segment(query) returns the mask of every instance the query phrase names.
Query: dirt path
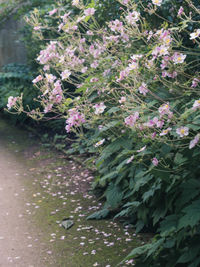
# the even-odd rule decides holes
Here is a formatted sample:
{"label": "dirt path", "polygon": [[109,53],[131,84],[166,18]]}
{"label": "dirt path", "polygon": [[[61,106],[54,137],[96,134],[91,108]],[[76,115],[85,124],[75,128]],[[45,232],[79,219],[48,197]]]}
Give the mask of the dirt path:
{"label": "dirt path", "polygon": [[37,244],[37,239],[33,237],[31,232],[33,231],[31,221],[30,223],[28,216],[24,212],[25,193],[25,189],[20,183],[20,177],[25,175],[25,170],[16,160],[17,155],[13,155],[7,151],[5,147],[0,143],[0,266],[4,267],[9,266],[29,267],[34,266],[43,266],[40,262],[40,251]]}
{"label": "dirt path", "polygon": [[4,145],[0,142],[0,267],[14,266],[25,267],[38,266],[43,266],[41,262],[40,253],[37,243],[37,239],[32,236],[33,229],[32,225],[28,217],[24,212],[25,198],[25,188],[20,184],[21,177],[26,175],[26,171],[24,167],[17,162],[16,158],[17,156],[17,152],[13,155],[7,151]]}
{"label": "dirt path", "polygon": [[[90,221],[86,220],[87,216],[101,208],[101,203],[98,203],[95,197],[89,192],[90,184],[93,179],[92,174],[86,169],[72,161],[67,161],[63,155],[51,150],[42,147],[40,143],[32,136],[28,133],[11,126],[0,117],[0,267],[91,267],[95,266],[104,267],[115,267],[133,248],[141,243],[141,239],[137,239],[134,229],[123,227],[123,225],[112,220]],[[73,219],[74,225],[68,230],[64,229],[61,224],[62,220],[68,218]],[[127,261],[120,266],[134,265],[134,261]]]}

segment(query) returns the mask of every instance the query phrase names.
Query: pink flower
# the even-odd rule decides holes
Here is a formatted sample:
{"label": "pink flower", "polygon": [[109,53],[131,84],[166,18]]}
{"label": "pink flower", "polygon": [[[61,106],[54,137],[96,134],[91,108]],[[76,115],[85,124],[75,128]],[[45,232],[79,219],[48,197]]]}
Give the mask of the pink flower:
{"label": "pink flower", "polygon": [[50,66],[49,65],[45,65],[43,68],[44,71],[46,71],[50,70]]}
{"label": "pink flower", "polygon": [[44,113],[47,113],[52,109],[53,105],[54,104],[47,104],[49,105],[45,106],[44,111]]}
{"label": "pink flower", "polygon": [[197,134],[194,138],[194,139],[190,141],[189,148],[190,149],[191,149],[196,146],[197,142],[198,143],[200,139],[200,134]]}
{"label": "pink flower", "polygon": [[93,8],[89,8],[85,10],[84,9],[84,13],[86,16],[90,16],[94,15],[95,11],[95,9]]}
{"label": "pink flower", "polygon": [[57,77],[51,74],[45,74],[46,78],[49,83],[53,83],[56,78]]}
{"label": "pink flower", "polygon": [[55,14],[58,10],[59,9],[54,9],[49,12],[49,16],[51,16]]}
{"label": "pink flower", "polygon": [[60,80],[57,80],[54,84],[54,88],[52,92],[53,95],[60,94],[62,93],[61,83]]}
{"label": "pink flower", "polygon": [[146,94],[148,91],[146,83],[143,82],[142,84],[138,89],[139,92],[145,96],[146,96]]}
{"label": "pink flower", "polygon": [[139,117],[139,112],[135,112],[134,114],[129,116],[124,119],[126,120],[124,120],[126,125],[132,127],[133,127]]}
{"label": "pink flower", "polygon": [[184,8],[181,6],[178,11],[177,16],[180,17],[184,11]]}
{"label": "pink flower", "polygon": [[121,99],[119,101],[120,104],[124,103],[126,101],[126,97],[121,97]]}
{"label": "pink flower", "polygon": [[174,63],[175,64],[179,64],[183,63],[186,57],[186,55],[176,52],[175,52],[173,56],[172,55],[172,59]]}
{"label": "pink flower", "polygon": [[152,51],[152,55],[155,56],[160,56],[167,55],[170,53],[168,51],[169,47],[165,45],[161,45],[161,46],[154,47],[156,48]]}
{"label": "pink flower", "polygon": [[41,28],[41,26],[35,26],[33,29],[36,31],[40,30]]}
{"label": "pink flower", "polygon": [[138,153],[144,151],[146,148],[146,144],[145,146],[138,150],[137,151]]}
{"label": "pink flower", "polygon": [[187,136],[189,133],[189,128],[187,127],[182,127],[184,126],[181,127],[176,129],[176,133],[181,137]]}
{"label": "pink flower", "polygon": [[66,124],[67,124],[65,128],[67,132],[70,132],[72,127],[78,127],[83,123],[85,123],[85,119],[84,115],[79,112],[74,108],[69,110],[69,116],[67,120],[66,119]]}
{"label": "pink flower", "polygon": [[128,67],[129,70],[133,70],[138,69],[138,62],[134,61],[132,61],[128,66]]}
{"label": "pink flower", "polygon": [[43,79],[42,75],[39,75],[31,82],[36,83],[42,80]]}
{"label": "pink flower", "polygon": [[140,13],[136,11],[132,11],[134,12],[128,14],[126,17],[126,19],[128,23],[133,25],[134,24],[139,20],[140,14]]}
{"label": "pink flower", "polygon": [[191,88],[192,86],[192,88],[196,88],[198,84],[200,81],[200,79],[196,78],[194,78],[192,82]]}
{"label": "pink flower", "polygon": [[123,4],[126,5],[131,1],[129,0],[123,0]]}
{"label": "pink flower", "polygon": [[154,166],[157,166],[159,162],[157,158],[155,156],[152,160],[152,162]]}
{"label": "pink flower", "polygon": [[168,103],[161,105],[158,110],[160,114],[160,118],[161,117],[166,114],[171,115],[171,113],[169,103]]}
{"label": "pink flower", "polygon": [[92,83],[97,82],[99,79],[95,77],[93,78],[91,78],[90,81]]}
{"label": "pink flower", "polygon": [[126,164],[128,164],[133,161],[134,157],[134,155],[133,155],[127,160]]}
{"label": "pink flower", "polygon": [[97,104],[94,106],[95,110],[95,114],[99,114],[103,113],[106,107],[102,101],[100,104]]}
{"label": "pink flower", "polygon": [[90,66],[92,67],[90,68],[95,68],[95,69],[99,66],[99,62],[98,61],[94,61]]}
{"label": "pink flower", "polygon": [[83,67],[81,70],[82,73],[85,73],[86,72],[88,68],[87,67]]}
{"label": "pink flower", "polygon": [[130,70],[131,69],[127,68],[124,70],[120,71],[120,77],[115,81],[119,82],[123,80],[129,75]]}
{"label": "pink flower", "polygon": [[108,25],[111,30],[115,32],[116,31],[123,32],[124,28],[123,27],[123,23],[117,19],[115,20],[110,22]]}
{"label": "pink flower", "polygon": [[95,34],[90,30],[89,29],[86,33],[88,34],[86,35],[92,36]]}
{"label": "pink flower", "polygon": [[15,105],[17,101],[17,97],[9,96],[7,106],[8,109],[10,109]]}
{"label": "pink flower", "polygon": [[200,108],[200,98],[199,100],[195,100],[194,104],[193,105],[192,109],[196,110],[196,109]]}
{"label": "pink flower", "polygon": [[167,133],[173,129],[170,127],[166,128],[168,129],[163,130],[160,134],[160,136],[163,136],[169,134]]}
{"label": "pink flower", "polygon": [[66,80],[65,79],[69,78],[69,77],[71,74],[71,72],[67,69],[61,73],[62,80]]}
{"label": "pink flower", "polygon": [[156,136],[156,132],[154,132],[151,136],[151,137],[153,140]]}

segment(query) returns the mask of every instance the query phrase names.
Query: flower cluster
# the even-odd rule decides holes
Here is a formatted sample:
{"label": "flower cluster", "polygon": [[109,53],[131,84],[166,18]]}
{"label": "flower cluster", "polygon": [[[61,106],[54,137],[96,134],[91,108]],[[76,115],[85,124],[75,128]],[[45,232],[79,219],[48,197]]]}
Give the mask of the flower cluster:
{"label": "flower cluster", "polygon": [[[170,28],[168,24],[158,29],[149,29],[139,11],[136,4],[132,4],[130,0],[118,1],[126,6],[120,18],[113,19],[101,28],[91,26],[97,11],[94,7],[84,7],[82,1],[73,0],[72,5],[81,10],[77,16],[65,12],[58,7],[50,11],[47,15],[56,17],[58,28],[54,28],[61,38],[49,42],[45,49],[41,50],[37,59],[44,69],[32,82],[42,91],[40,98],[45,114],[52,112],[58,113],[65,118],[67,112],[66,129],[68,133],[86,122],[93,128],[118,120],[118,126],[117,130],[121,135],[126,131],[131,131],[137,135],[138,140],[146,138],[156,143],[162,139],[170,143],[174,139],[180,140],[189,139],[188,148],[193,148],[197,144],[198,134],[194,142],[193,140],[194,133],[190,126],[193,122],[182,119],[186,111],[184,96],[193,93],[195,99],[187,105],[194,118],[200,109],[200,103],[198,91],[200,78],[195,66],[190,68],[191,70],[187,72],[187,68],[192,62],[191,52],[186,49],[177,48],[183,29]],[[73,84],[80,96],[79,104],[71,102],[66,105],[67,91],[66,84]],[[187,33],[188,42],[198,42],[200,31],[197,26],[194,31]],[[163,0],[152,0],[147,6],[155,12],[162,7]],[[181,5],[178,11],[178,20],[191,19]],[[16,98],[9,98],[8,109],[15,105]],[[153,165],[157,165],[154,156]]]}

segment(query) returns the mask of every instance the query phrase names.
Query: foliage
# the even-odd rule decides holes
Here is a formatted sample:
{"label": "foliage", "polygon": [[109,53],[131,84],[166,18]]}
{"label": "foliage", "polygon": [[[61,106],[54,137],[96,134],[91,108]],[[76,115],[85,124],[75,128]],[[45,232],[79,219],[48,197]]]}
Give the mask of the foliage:
{"label": "foliage", "polygon": [[[23,64],[11,63],[12,64],[5,65],[2,70],[0,74],[0,109],[2,110],[7,107],[8,98],[11,94],[15,97],[22,94],[23,92],[24,98],[23,102],[26,109],[28,105],[31,109],[37,106],[38,106],[33,100],[36,96],[38,92],[32,87],[32,81],[33,77],[28,66]],[[15,123],[19,122],[23,123],[24,122],[28,119],[26,115],[22,114],[18,115],[17,114],[14,116],[10,116],[10,119]],[[9,115],[6,112],[7,116]]]}
{"label": "foliage", "polygon": [[[128,258],[136,258],[136,266],[199,266],[200,247],[196,245],[200,234],[200,222],[199,209],[200,195],[199,172],[200,109],[199,88],[200,81],[199,68],[200,55],[199,40],[200,35],[199,22],[200,11],[194,1],[172,1],[173,6],[166,0],[139,1],[123,0],[119,2],[121,14],[115,13],[119,18],[112,20],[100,27],[96,20],[98,7],[94,1],[86,5],[81,1],[75,0],[71,3],[81,11],[76,14],[63,13],[62,5],[48,14],[51,20],[52,16],[57,22],[56,30],[57,38],[46,44],[44,29],[49,30],[45,20],[36,33],[46,45],[42,50],[37,59],[43,68],[33,82],[41,95],[40,99],[41,107],[25,113],[37,120],[52,117],[52,113],[66,121],[66,132],[79,135],[80,150],[96,154],[96,167],[98,171],[93,187],[101,189],[105,204],[101,211],[89,216],[89,219],[107,217],[111,212],[115,212],[117,217],[123,217],[133,224],[138,232],[144,229],[151,229],[157,233],[153,242],[133,250]],[[22,109],[21,98],[10,98],[8,108]],[[42,20],[38,14],[29,20],[33,26]],[[76,89],[75,94],[69,89],[72,84]]]}

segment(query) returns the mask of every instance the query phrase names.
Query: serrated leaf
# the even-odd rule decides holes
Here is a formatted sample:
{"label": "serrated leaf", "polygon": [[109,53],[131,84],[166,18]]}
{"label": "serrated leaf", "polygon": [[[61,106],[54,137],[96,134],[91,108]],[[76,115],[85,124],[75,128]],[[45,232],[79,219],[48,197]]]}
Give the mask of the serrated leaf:
{"label": "serrated leaf", "polygon": [[148,200],[148,199],[154,195],[155,191],[161,188],[161,184],[156,185],[155,183],[151,188],[151,189],[144,193],[142,197],[144,201],[144,202]]}
{"label": "serrated leaf", "polygon": [[177,215],[170,215],[166,217],[160,224],[160,226],[159,231],[161,232],[161,236],[163,236],[163,237],[168,235],[169,234],[173,231],[177,229],[178,217]]}
{"label": "serrated leaf", "polygon": [[112,209],[114,209],[118,207],[122,200],[123,194],[123,192],[121,190],[119,186],[115,186],[113,183],[111,183],[104,194],[107,200],[107,202],[106,202],[108,206]]}
{"label": "serrated leaf", "polygon": [[87,220],[96,219],[97,220],[102,219],[107,217],[109,213],[109,210],[106,208],[103,209],[99,211],[95,212],[89,216],[88,215]]}
{"label": "serrated leaf", "polygon": [[139,220],[136,225],[136,229],[135,232],[138,233],[142,230],[145,224],[144,223],[142,220]]}
{"label": "serrated leaf", "polygon": [[185,214],[184,216],[180,218],[178,226],[179,231],[182,228],[189,227],[187,226],[193,227],[199,223],[200,219],[200,200],[195,200],[197,201],[193,201],[192,204],[183,209],[183,211]]}

